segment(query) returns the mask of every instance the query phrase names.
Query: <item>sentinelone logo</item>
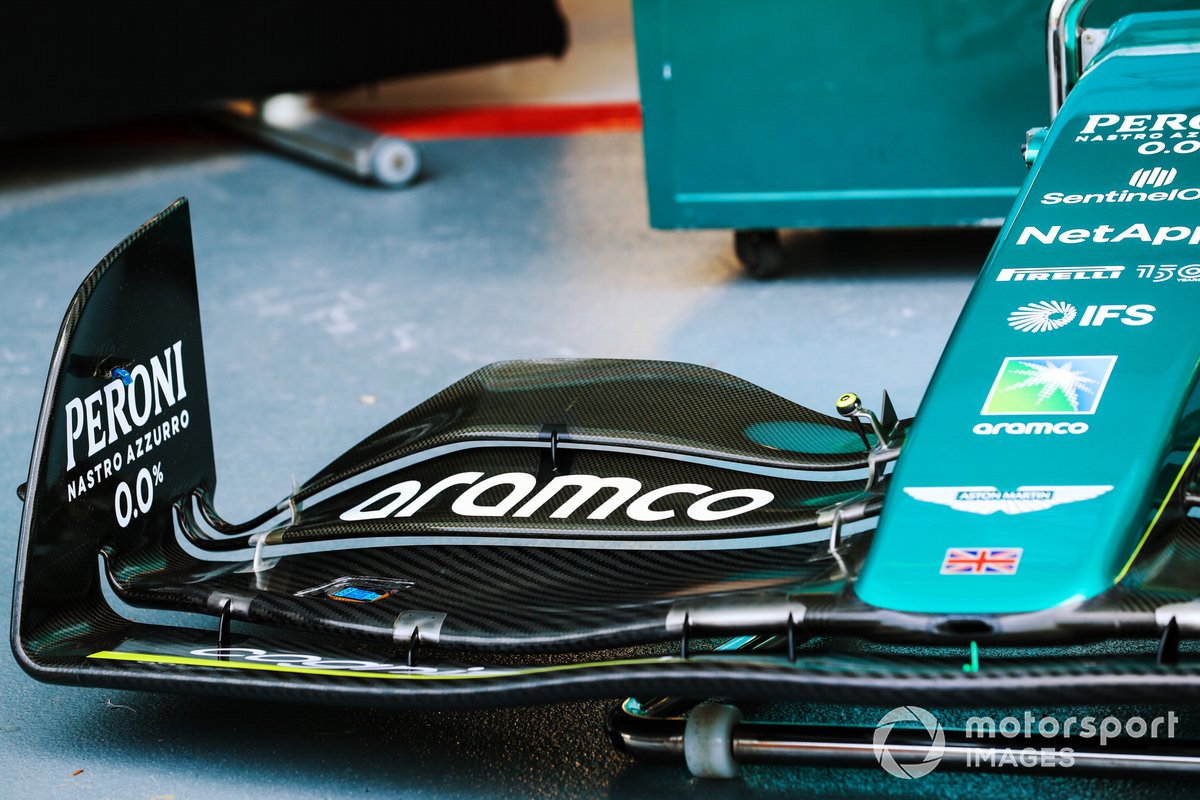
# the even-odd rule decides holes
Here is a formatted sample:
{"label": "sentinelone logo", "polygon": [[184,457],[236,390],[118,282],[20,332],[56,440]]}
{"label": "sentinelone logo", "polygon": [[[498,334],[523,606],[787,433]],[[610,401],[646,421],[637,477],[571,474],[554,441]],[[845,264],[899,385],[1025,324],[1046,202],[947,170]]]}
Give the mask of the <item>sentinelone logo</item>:
{"label": "sentinelone logo", "polygon": [[[1055,717],[1036,717],[1026,710],[1022,717],[970,717],[966,722],[964,734],[966,740],[981,740],[964,754],[965,767],[1012,767],[1071,768],[1075,762],[1075,749],[1067,746],[1022,747],[994,746],[998,737],[1010,740],[1021,736],[1026,742],[1039,738],[1055,741],[1098,738],[1101,749],[1113,738],[1174,738],[1175,725],[1180,720],[1174,711],[1149,719],[1137,715],[1124,720],[1114,716],[1071,716],[1061,720]],[[891,710],[880,719],[873,736],[873,749],[880,766],[891,775],[904,780],[921,778],[934,771],[944,758],[946,746],[944,728],[932,713],[917,706],[902,706]],[[899,724],[915,734],[903,741],[894,733]],[[930,737],[928,743],[922,742],[921,730]]]}
{"label": "sentinelone logo", "polygon": [[1131,187],[1142,188],[1149,186],[1156,188],[1172,184],[1178,172],[1175,168],[1164,168],[1156,166],[1148,169],[1143,168],[1135,170],[1128,182]]}
{"label": "sentinelone logo", "polygon": [[1156,166],[1151,168],[1140,168],[1133,173],[1127,182],[1132,189],[1117,189],[1106,192],[1077,194],[1069,194],[1061,192],[1050,192],[1043,194],[1040,204],[1051,205],[1098,204],[1185,201],[1200,200],[1200,187],[1174,188],[1162,191],[1153,191],[1171,185],[1179,173],[1176,169]]}

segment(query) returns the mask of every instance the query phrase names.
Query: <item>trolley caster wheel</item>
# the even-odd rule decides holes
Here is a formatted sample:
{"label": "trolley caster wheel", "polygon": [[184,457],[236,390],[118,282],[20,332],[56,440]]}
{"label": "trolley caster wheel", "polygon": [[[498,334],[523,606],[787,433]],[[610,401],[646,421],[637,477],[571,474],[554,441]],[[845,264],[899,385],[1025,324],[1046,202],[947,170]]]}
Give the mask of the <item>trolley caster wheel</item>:
{"label": "trolley caster wheel", "polygon": [[738,259],[748,274],[754,278],[762,280],[777,276],[782,271],[784,264],[784,254],[779,232],[774,229],[735,230],[734,237],[734,248]]}
{"label": "trolley caster wheel", "polygon": [[722,704],[701,704],[691,711],[687,719],[683,739],[685,760],[691,774],[700,778],[732,779],[740,774],[740,766],[733,756],[733,729],[741,722],[742,714],[738,707]]}

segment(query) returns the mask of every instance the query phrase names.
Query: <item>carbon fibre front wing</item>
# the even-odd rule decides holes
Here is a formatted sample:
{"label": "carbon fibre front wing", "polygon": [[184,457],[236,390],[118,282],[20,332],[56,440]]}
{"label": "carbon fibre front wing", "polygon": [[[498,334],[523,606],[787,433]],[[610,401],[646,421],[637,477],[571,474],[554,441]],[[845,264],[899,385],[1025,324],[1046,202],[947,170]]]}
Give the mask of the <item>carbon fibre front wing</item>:
{"label": "carbon fibre front wing", "polygon": [[[834,702],[965,704],[1001,697],[1010,702],[1200,698],[1200,665],[1186,636],[1196,630],[1200,523],[1184,514],[1146,546],[1120,587],[1078,607],[1002,617],[908,614],[865,606],[852,592],[908,423],[886,411],[870,425],[820,414],[712,369],[665,362],[573,361],[515,362],[485,367],[361,442],[259,518],[235,525],[217,515],[208,401],[186,201],[178,201],[119,245],[86,279],[68,310],[54,354],[25,495],[12,627],[12,648],[23,668],[41,680],[87,685],[417,707],[483,706],[635,694],[807,699]],[[985,669],[962,670],[970,642],[983,647]]]}

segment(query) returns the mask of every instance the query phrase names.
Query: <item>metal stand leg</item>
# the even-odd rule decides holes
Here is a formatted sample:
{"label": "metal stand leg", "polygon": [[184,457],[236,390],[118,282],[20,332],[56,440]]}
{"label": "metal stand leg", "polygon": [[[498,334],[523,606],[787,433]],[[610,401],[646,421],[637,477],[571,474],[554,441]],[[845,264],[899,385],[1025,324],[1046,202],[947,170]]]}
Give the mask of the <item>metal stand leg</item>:
{"label": "metal stand leg", "polygon": [[223,125],[296,157],[330,169],[346,176],[391,187],[410,185],[418,176],[421,166],[420,154],[412,144],[400,138],[378,134],[326,116],[313,106],[310,97],[284,93],[259,102],[246,101],[231,104],[215,117]]}
{"label": "metal stand leg", "polygon": [[[732,777],[743,764],[762,764],[880,769],[879,745],[873,739],[876,729],[866,726],[742,721],[735,711],[705,712],[719,715],[720,726],[702,718],[699,725],[681,716],[685,709],[664,706],[664,714],[630,709],[628,702],[611,710],[605,723],[610,738],[618,750],[635,757],[650,760],[682,760],[699,777]],[[1060,775],[1067,771],[1065,757],[1069,757],[1071,774],[1127,777],[1136,774],[1180,779],[1200,775],[1200,751],[1195,740],[1125,739],[1105,747],[1093,739],[1064,736],[1037,736],[996,739],[971,738],[964,730],[946,729],[937,767],[941,771],[1010,771],[1015,764],[1005,760],[1005,753],[1038,752],[1039,758],[1036,764],[1021,764],[1030,771],[1046,771]],[[925,730],[894,728],[885,739],[888,751],[926,756],[936,747]],[[707,760],[696,755],[713,754]]]}

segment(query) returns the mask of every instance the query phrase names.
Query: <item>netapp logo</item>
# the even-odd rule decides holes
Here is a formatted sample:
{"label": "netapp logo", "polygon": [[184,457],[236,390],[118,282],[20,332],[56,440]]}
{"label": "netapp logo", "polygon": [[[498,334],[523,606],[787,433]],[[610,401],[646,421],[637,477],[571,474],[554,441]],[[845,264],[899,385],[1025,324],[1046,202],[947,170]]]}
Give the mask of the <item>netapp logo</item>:
{"label": "netapp logo", "polygon": [[[555,477],[531,498],[525,501],[537,486],[536,476],[525,473],[505,473],[481,480],[483,472],[464,472],[442,479],[422,492],[420,481],[408,480],[390,486],[339,516],[344,522],[410,517],[448,488],[469,485],[452,503],[451,512],[463,517],[500,517],[527,518],[552,501],[561,490],[573,488],[574,494],[566,497],[549,516],[553,519],[565,519],[604,489],[613,493],[586,517],[592,520],[604,520],[623,505],[626,517],[641,522],[655,522],[673,518],[676,511],[653,506],[671,495],[704,496],[690,504],[685,513],[690,519],[703,522],[717,521],[748,513],[766,505],[774,499],[773,493],[759,489],[737,489],[709,494],[713,487],[697,484],[675,484],[645,492],[640,481],[625,477],[602,478],[590,475],[571,475]],[[483,501],[484,496],[499,491],[505,495],[498,500]],[[721,508],[717,506],[741,500],[740,504]]]}
{"label": "netapp logo", "polygon": [[1102,280],[1111,280],[1119,278],[1125,266],[1107,265],[1105,266],[1075,267],[1053,267],[1007,268],[1001,269],[997,275],[996,282],[1023,281]]}
{"label": "netapp logo", "polygon": [[1192,245],[1200,244],[1200,227],[1180,226],[1161,226],[1152,232],[1145,224],[1137,223],[1126,228],[1118,233],[1116,228],[1106,225],[1100,225],[1092,229],[1073,228],[1064,230],[1062,225],[1055,225],[1044,231],[1034,226],[1026,226],[1018,237],[1017,245],[1022,246],[1034,240],[1042,244],[1076,244],[1089,241],[1097,243],[1118,243],[1123,241],[1136,240],[1155,246],[1174,242]]}
{"label": "netapp logo", "polygon": [[1088,424],[1083,422],[1059,422],[1055,423],[1041,421],[1037,422],[1006,422],[996,423],[982,422],[975,425],[972,430],[975,435],[1078,435],[1086,433],[1089,429]]}
{"label": "netapp logo", "polygon": [[[1125,139],[1166,138],[1195,138],[1200,132],[1200,114],[1192,115],[1185,113],[1161,113],[1159,114],[1134,114],[1130,115],[1100,114],[1091,115],[1077,136],[1075,141],[1108,141]],[[1158,137],[1151,136],[1158,133]]]}

